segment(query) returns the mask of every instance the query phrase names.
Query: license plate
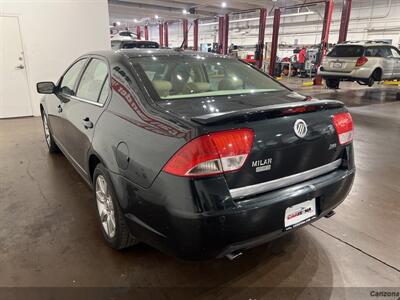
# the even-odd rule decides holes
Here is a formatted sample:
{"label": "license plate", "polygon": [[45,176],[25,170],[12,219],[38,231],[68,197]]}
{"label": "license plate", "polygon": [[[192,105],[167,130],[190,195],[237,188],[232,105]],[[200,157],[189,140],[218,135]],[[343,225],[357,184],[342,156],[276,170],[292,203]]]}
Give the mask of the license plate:
{"label": "license plate", "polygon": [[342,63],[333,63],[333,68],[340,68],[341,70],[342,66]]}
{"label": "license plate", "polygon": [[285,212],[285,230],[289,230],[308,222],[316,217],[316,202],[315,198],[295,205],[287,208]]}

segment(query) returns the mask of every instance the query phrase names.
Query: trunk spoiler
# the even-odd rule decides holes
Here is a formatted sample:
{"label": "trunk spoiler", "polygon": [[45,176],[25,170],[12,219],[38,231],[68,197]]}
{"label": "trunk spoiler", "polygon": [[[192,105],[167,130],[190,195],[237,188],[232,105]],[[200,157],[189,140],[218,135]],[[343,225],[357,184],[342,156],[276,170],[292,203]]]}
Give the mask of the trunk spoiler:
{"label": "trunk spoiler", "polygon": [[245,118],[244,119],[264,117],[274,117],[291,114],[300,113],[344,107],[344,103],[336,100],[313,100],[311,101],[286,103],[259,107],[235,111],[231,111],[220,113],[215,113],[198,116],[190,118],[192,121],[202,125],[208,125]]}

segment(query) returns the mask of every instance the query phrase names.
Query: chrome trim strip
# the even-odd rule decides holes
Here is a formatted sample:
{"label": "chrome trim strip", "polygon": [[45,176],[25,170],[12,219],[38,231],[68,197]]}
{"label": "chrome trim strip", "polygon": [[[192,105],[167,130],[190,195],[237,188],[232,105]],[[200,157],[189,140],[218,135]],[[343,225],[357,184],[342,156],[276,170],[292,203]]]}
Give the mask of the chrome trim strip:
{"label": "chrome trim strip", "polygon": [[264,193],[273,190],[292,185],[326,174],[339,168],[342,162],[342,158],[331,163],[300,173],[277,179],[270,181],[248,186],[238,188],[229,190],[233,199],[241,198],[256,194]]}
{"label": "chrome trim strip", "polygon": [[79,101],[90,104],[100,107],[103,107],[104,104],[103,104],[96,102],[84,99],[74,96],[70,96],[71,99]]}

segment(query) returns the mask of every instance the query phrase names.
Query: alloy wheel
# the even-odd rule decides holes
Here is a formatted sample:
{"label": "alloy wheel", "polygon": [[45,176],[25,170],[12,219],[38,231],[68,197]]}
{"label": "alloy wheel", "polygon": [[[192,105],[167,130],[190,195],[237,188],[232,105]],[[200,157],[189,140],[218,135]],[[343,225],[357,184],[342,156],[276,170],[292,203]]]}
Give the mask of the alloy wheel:
{"label": "alloy wheel", "polygon": [[45,137],[47,143],[50,148],[51,143],[51,139],[50,132],[48,124],[47,116],[44,113],[43,116],[43,122]]}
{"label": "alloy wheel", "polygon": [[100,217],[100,220],[107,237],[111,239],[115,236],[116,232],[115,212],[113,203],[107,183],[103,175],[99,175],[96,179],[96,196],[98,212]]}

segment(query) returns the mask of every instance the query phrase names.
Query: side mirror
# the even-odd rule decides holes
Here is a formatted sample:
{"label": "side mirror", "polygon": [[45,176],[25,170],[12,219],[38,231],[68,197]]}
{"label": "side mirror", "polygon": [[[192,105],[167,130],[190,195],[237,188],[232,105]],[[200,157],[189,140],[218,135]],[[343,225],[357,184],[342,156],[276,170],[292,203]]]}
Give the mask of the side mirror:
{"label": "side mirror", "polygon": [[37,83],[37,92],[41,94],[51,94],[55,93],[56,89],[56,87],[54,83],[52,82],[41,82]]}

